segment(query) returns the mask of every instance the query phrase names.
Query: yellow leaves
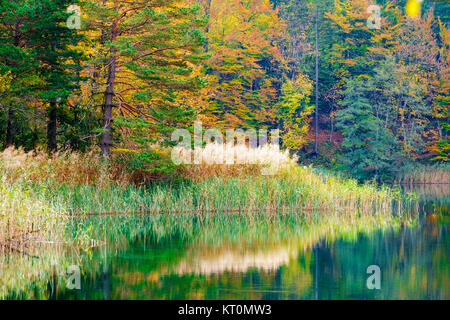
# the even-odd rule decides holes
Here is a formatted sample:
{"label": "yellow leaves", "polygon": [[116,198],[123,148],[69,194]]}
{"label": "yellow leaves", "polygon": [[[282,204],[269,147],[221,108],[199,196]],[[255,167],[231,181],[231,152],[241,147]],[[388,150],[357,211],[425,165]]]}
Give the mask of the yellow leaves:
{"label": "yellow leaves", "polygon": [[312,81],[305,75],[306,74],[300,73],[295,80],[294,83],[297,88],[301,88],[303,98],[304,97],[310,94],[313,89],[313,85]]}
{"label": "yellow leaves", "polygon": [[442,41],[447,47],[450,46],[450,29],[447,29],[445,24],[438,18],[438,22],[440,30],[440,36]]}
{"label": "yellow leaves", "polygon": [[371,14],[367,13],[367,9],[373,2],[366,0],[348,0],[342,1],[336,0],[334,4],[334,13],[329,12],[325,13],[326,17],[331,20],[341,28],[341,32],[348,34],[355,30],[367,29],[367,18]]}
{"label": "yellow leaves", "polygon": [[2,75],[0,73],[0,94],[9,90],[10,89],[11,79],[10,72],[8,72]]}
{"label": "yellow leaves", "polygon": [[208,48],[212,56],[207,62],[208,74],[208,86],[200,91],[200,98],[188,98],[187,104],[195,107],[204,123],[216,127],[222,127],[236,126],[246,128],[252,120],[260,123],[273,122],[276,114],[274,107],[277,97],[277,90],[273,80],[276,76],[269,74],[261,65],[261,58],[282,61],[282,56],[276,44],[279,37],[283,36],[284,24],[279,18],[276,11],[269,0],[229,0],[225,1],[213,0],[210,7],[205,5],[205,9],[210,15],[209,26],[206,35],[208,39]]}
{"label": "yellow leaves", "polygon": [[311,117],[310,117],[315,107],[309,104],[309,97],[313,88],[312,82],[304,74],[300,74],[294,81],[287,79],[282,88],[282,100],[278,106],[283,124],[283,145],[288,148],[294,150],[299,150],[307,143],[307,139]]}
{"label": "yellow leaves", "polygon": [[427,148],[428,151],[436,156],[431,159],[431,161],[442,161],[446,162],[450,161],[450,144],[448,143],[444,143],[437,141],[439,142],[434,142],[430,145]]}
{"label": "yellow leaves", "polygon": [[121,153],[135,153],[135,154],[139,152],[136,150],[121,148],[115,148],[110,150],[112,151],[110,152]]}

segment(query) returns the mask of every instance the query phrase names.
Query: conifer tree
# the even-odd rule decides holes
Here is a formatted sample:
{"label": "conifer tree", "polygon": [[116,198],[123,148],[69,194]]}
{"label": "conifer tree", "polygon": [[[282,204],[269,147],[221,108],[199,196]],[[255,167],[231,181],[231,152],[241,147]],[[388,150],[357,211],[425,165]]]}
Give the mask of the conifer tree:
{"label": "conifer tree", "polygon": [[68,7],[77,2],[70,0],[39,0],[32,4],[33,10],[30,20],[33,20],[32,31],[29,35],[29,46],[34,49],[36,59],[39,61],[37,72],[44,84],[43,84],[40,96],[48,106],[47,111],[47,142],[49,151],[53,152],[57,150],[57,129],[58,107],[63,106],[66,102],[72,91],[76,89],[80,80],[77,71],[80,67],[77,63],[84,55],[73,47],[77,45],[81,38],[76,29],[70,29],[67,25],[67,19],[71,14],[66,11]]}
{"label": "conifer tree", "polygon": [[[9,73],[11,79],[10,94],[16,98],[25,97],[32,97],[41,99],[46,106],[48,115],[47,128],[48,151],[57,151],[57,112],[58,106],[64,103],[72,90],[76,87],[75,59],[79,60],[82,54],[70,47],[76,45],[81,38],[76,31],[68,28],[66,22],[69,15],[66,11],[68,6],[75,2],[67,0],[29,0],[27,1],[2,1],[0,5],[4,10],[0,17],[3,41],[0,46],[0,67],[3,72]],[[11,131],[13,114],[11,106],[8,112],[8,122],[6,138],[7,145],[12,143],[12,135]]]}
{"label": "conifer tree", "polygon": [[31,24],[29,17],[33,9],[30,2],[23,3],[16,1],[0,1],[0,37],[0,73],[3,83],[8,83],[7,88],[2,92],[0,105],[6,116],[6,121],[5,146],[13,145],[15,132],[18,128],[19,124],[16,120],[17,115],[16,111],[20,106],[23,111],[27,100],[29,100],[35,92],[35,87],[38,81],[36,74],[37,63],[32,50],[28,48],[30,44],[25,40],[25,35],[30,32]]}
{"label": "conifer tree", "polygon": [[336,114],[337,128],[341,130],[344,136],[343,146],[343,154],[341,160],[345,170],[354,176],[362,179],[375,178],[383,179],[390,177],[393,169],[393,161],[398,159],[397,148],[398,150],[398,144],[392,133],[383,127],[383,121],[374,114],[374,110],[371,102],[368,97],[371,90],[376,90],[373,82],[363,77],[359,77],[348,81],[347,88],[344,93],[344,98],[341,103],[344,108]]}
{"label": "conifer tree", "polygon": [[[175,103],[177,91],[200,89],[203,81],[198,77],[191,76],[193,67],[205,58],[203,51],[204,39],[200,31],[207,20],[198,15],[199,6],[192,7],[175,0],[144,0],[128,2],[114,0],[89,4],[90,17],[89,26],[102,31],[101,38],[107,58],[106,63],[107,72],[103,108],[103,124],[101,142],[101,148],[104,155],[109,156],[111,151],[112,137],[112,124],[116,113],[126,117],[121,120],[129,123],[128,127],[135,127],[138,123],[132,124],[135,118],[144,119],[147,126],[147,139],[153,142],[164,140],[174,127],[186,125],[194,114],[193,110],[186,110]],[[116,106],[120,109],[113,111]]]}

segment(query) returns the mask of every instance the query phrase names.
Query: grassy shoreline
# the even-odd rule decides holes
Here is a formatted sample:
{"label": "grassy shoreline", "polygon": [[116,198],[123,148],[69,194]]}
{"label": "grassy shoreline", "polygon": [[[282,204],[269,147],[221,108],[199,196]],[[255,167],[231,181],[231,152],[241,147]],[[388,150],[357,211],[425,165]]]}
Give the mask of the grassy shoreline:
{"label": "grassy shoreline", "polygon": [[[127,214],[144,212],[153,214],[168,213],[211,213],[242,212],[247,214],[288,210],[341,212],[356,215],[362,212],[392,212],[394,200],[399,199],[400,191],[385,186],[379,187],[374,184],[358,184],[356,180],[339,178],[329,173],[316,171],[309,167],[303,167],[290,163],[279,169],[275,176],[260,176],[261,167],[256,167],[242,175],[205,176],[198,180],[182,179],[177,182],[163,182],[145,186],[137,186],[130,183],[125,172],[112,174],[116,169],[102,159],[91,154],[66,153],[49,156],[41,152],[27,154],[19,150],[9,150],[4,152],[0,158],[0,192],[3,208],[0,218],[1,244],[9,241],[12,235],[19,236],[38,229],[41,237],[48,240],[59,239],[64,236],[61,230],[69,216],[108,213]],[[199,167],[194,167],[192,171],[198,171]]]}
{"label": "grassy shoreline", "polygon": [[[1,260],[4,271],[13,274],[17,264],[25,277],[8,276],[8,279],[19,279],[1,285],[0,295],[6,295],[12,290],[23,292],[22,288],[31,288],[30,280],[42,285],[68,265],[81,263],[78,259],[95,248],[101,250],[127,248],[136,237],[152,235],[157,242],[178,237],[186,241],[219,244],[223,241],[277,239],[304,234],[305,240],[341,235],[354,237],[360,232],[366,233],[380,229],[398,228],[403,224],[402,215],[405,208],[394,203],[402,198],[400,190],[373,184],[359,184],[355,179],[344,179],[326,171],[290,164],[283,167],[274,176],[263,176],[259,174],[261,167],[244,168],[232,171],[228,168],[214,168],[214,175],[204,175],[199,179],[186,178],[147,185],[136,185],[131,183],[126,173],[92,154],[58,154],[50,157],[43,153],[26,154],[20,150],[9,151],[0,155],[0,198],[2,205],[0,220],[0,250],[10,253],[17,252],[13,257],[15,264]],[[207,171],[195,166],[187,176],[192,176],[192,172]],[[34,261],[34,256],[39,256],[39,269]],[[105,216],[101,213],[114,213],[121,216]],[[59,269],[53,270],[55,262]]]}
{"label": "grassy shoreline", "polygon": [[397,183],[401,185],[418,185],[422,184],[427,185],[437,184],[448,185],[450,184],[450,165],[448,164],[424,165],[416,164],[413,166],[406,166],[401,170],[397,176]]}

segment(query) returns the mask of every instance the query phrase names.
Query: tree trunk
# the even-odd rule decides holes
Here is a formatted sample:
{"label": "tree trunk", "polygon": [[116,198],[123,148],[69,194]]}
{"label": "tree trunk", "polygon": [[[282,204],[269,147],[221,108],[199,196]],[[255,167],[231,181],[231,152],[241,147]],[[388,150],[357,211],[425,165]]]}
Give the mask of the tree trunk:
{"label": "tree trunk", "polygon": [[334,128],[334,120],[332,115],[331,117],[332,111],[333,113],[334,108],[331,109],[330,120],[331,129],[330,134],[330,140],[331,144],[333,142]]}
{"label": "tree trunk", "polygon": [[[10,106],[8,110],[7,117],[6,139],[6,147],[13,145],[14,135],[15,135],[13,122],[14,120],[14,111],[12,106]],[[20,42],[19,21],[17,20],[14,24],[13,34],[14,40],[14,46],[19,47]]]}
{"label": "tree trunk", "polygon": [[316,37],[315,56],[316,54],[315,71],[316,90],[315,103],[315,140],[314,151],[317,155],[318,153],[318,134],[319,126],[318,122],[319,116],[319,108],[318,104],[319,90],[319,57],[318,40],[319,36],[318,35],[318,8],[316,5],[316,27],[315,25],[316,31]]}
{"label": "tree trunk", "polygon": [[57,122],[57,114],[56,101],[52,99],[48,112],[47,134],[47,138],[48,148],[49,152],[56,152],[57,150],[56,134]]}
{"label": "tree trunk", "polygon": [[[110,50],[110,56],[108,64],[109,66],[108,72],[107,87],[105,93],[105,97],[103,109],[103,129],[105,130],[101,138],[101,143],[100,143],[103,156],[108,157],[110,156],[111,134],[112,113],[114,92],[114,84],[116,73],[116,51],[113,47]],[[114,22],[112,29],[112,41],[114,41],[117,35],[117,22]]]}
{"label": "tree trunk", "polygon": [[[209,50],[209,22],[210,24],[209,20],[205,30],[205,35],[206,39],[205,41],[204,48],[205,52],[208,52]],[[211,4],[212,0],[207,0],[205,4],[205,14],[208,16],[210,16]]]}
{"label": "tree trunk", "polygon": [[12,107],[9,107],[8,112],[7,126],[6,135],[6,147],[13,145],[14,130],[13,125],[13,119],[14,113]]}

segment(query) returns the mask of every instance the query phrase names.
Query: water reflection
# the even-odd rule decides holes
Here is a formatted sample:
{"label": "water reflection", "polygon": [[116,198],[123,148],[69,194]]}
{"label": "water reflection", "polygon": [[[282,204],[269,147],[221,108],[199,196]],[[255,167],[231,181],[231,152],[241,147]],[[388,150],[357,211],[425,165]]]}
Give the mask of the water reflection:
{"label": "water reflection", "polygon": [[[332,215],[305,222],[304,217],[294,221],[292,217],[285,216],[268,226],[264,217],[256,218],[252,226],[243,223],[238,217],[225,223],[219,221],[198,228],[193,226],[189,233],[174,232],[157,238],[154,225],[149,232],[150,221],[129,225],[133,232],[133,242],[116,241],[96,250],[68,255],[66,259],[79,263],[84,272],[82,279],[81,290],[67,290],[63,284],[46,291],[42,290],[34,297],[41,298],[72,299],[449,299],[449,276],[447,255],[449,248],[448,228],[449,216],[448,208],[449,202],[448,192],[434,195],[425,194],[420,199],[421,216],[417,225],[397,223],[386,217],[345,217]],[[366,270],[369,265],[379,265],[381,270],[381,290],[369,290],[366,285],[367,275]],[[34,288],[43,288],[42,282],[36,282]],[[26,292],[34,292],[32,284]]]}
{"label": "water reflection", "polygon": [[192,274],[200,275],[218,274],[226,272],[242,273],[247,272],[253,268],[266,272],[277,269],[281,266],[289,264],[290,260],[298,256],[297,249],[281,246],[273,248],[263,248],[253,251],[230,247],[221,248],[220,250],[215,249],[211,250],[201,250],[190,253],[188,258],[186,258],[174,267],[174,272],[179,275]]}

